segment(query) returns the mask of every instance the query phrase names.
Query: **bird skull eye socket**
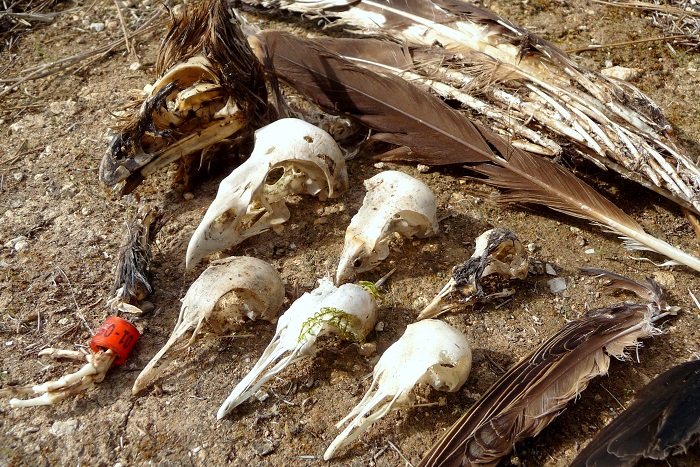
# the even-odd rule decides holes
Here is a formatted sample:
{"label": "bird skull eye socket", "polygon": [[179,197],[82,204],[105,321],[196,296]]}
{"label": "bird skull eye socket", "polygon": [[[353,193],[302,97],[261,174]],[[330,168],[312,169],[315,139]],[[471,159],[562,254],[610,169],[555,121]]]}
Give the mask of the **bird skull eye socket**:
{"label": "bird skull eye socket", "polygon": [[354,268],[358,268],[362,267],[363,262],[362,258],[358,258],[354,260],[353,263],[352,262]]}
{"label": "bird skull eye socket", "polygon": [[271,170],[268,174],[265,180],[265,185],[275,185],[283,176],[286,170],[282,167],[278,167]]}

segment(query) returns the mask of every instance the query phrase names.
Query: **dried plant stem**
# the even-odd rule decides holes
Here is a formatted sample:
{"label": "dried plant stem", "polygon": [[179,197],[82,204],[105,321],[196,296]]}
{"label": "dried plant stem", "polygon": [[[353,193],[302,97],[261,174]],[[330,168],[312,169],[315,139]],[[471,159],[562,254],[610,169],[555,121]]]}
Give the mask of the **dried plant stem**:
{"label": "dried plant stem", "polygon": [[584,47],[566,50],[567,53],[571,54],[575,54],[586,51],[590,51],[611,48],[621,47],[659,41],[667,41],[687,38],[687,35],[671,35],[673,36],[668,36],[649,38],[605,44],[594,44]]}
{"label": "dried plant stem", "polygon": [[125,20],[122,11],[121,7],[118,0],[114,0],[114,2],[119,18],[122,30],[124,37],[125,48],[130,55],[135,53],[134,52],[130,45],[128,33]]}

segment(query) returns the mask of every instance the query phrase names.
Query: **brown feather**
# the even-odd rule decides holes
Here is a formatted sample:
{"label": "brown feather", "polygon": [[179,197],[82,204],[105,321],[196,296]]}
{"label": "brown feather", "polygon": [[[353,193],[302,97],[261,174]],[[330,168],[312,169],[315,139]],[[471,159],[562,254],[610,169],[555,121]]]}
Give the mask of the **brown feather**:
{"label": "brown feather", "polygon": [[637,222],[578,178],[560,166],[517,149],[482,125],[473,122],[461,113],[454,110],[438,98],[393,75],[384,75],[355,65],[326,49],[317,42],[301,39],[282,32],[269,31],[260,35],[273,73],[313,101],[326,112],[346,115],[377,131],[373,139],[396,145],[397,149],[382,155],[385,160],[408,160],[431,165],[466,164],[471,169],[488,177],[486,182],[506,190],[502,198],[504,202],[533,203],[544,205],[564,213],[596,222],[631,240],[635,247],[651,249],[700,271],[699,260],[645,233]]}
{"label": "brown feather", "polygon": [[494,465],[511,450],[514,444],[541,431],[558,415],[568,402],[585,389],[592,378],[607,373],[611,355],[621,359],[626,358],[626,350],[639,345],[638,340],[661,332],[652,323],[669,314],[655,302],[649,304],[625,303],[601,309],[568,324],[508,371],[483,395],[475,405],[452,426],[430,450],[419,466]]}

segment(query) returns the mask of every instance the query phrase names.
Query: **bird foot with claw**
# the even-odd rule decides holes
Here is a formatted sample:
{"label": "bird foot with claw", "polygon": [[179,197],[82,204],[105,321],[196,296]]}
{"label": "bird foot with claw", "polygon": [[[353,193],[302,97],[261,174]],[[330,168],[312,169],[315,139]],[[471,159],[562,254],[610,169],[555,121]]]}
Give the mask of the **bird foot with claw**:
{"label": "bird foot with claw", "polygon": [[6,388],[0,389],[0,396],[35,395],[38,397],[27,399],[11,398],[10,405],[14,408],[54,404],[70,396],[85,392],[102,381],[117,356],[112,350],[100,350],[95,353],[85,354],[81,352],[52,349],[45,349],[39,354],[49,356],[53,358],[86,358],[88,363],[76,372],[65,375],[55,381],[48,382],[38,385]]}

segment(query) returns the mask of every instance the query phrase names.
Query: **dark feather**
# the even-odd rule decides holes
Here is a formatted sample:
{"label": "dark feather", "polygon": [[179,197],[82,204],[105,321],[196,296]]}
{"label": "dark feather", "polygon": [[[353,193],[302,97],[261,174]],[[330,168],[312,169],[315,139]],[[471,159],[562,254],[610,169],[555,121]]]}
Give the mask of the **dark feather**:
{"label": "dark feather", "polygon": [[508,371],[477,401],[475,405],[452,426],[429,451],[419,465],[428,466],[494,465],[513,448],[514,444],[528,437],[537,435],[563,410],[567,403],[585,389],[591,379],[607,372],[611,356],[626,358],[626,349],[637,346],[639,338],[648,337],[659,332],[652,323],[667,315],[656,303],[646,304],[624,303],[595,311],[584,317],[566,324],[563,328]]}
{"label": "dark feather", "polygon": [[665,459],[669,456],[685,452],[692,443],[696,442],[700,433],[700,359],[676,366],[659,376],[640,391],[632,404],[597,435],[576,458],[570,466],[575,467],[614,466],[631,466],[642,458]]}

